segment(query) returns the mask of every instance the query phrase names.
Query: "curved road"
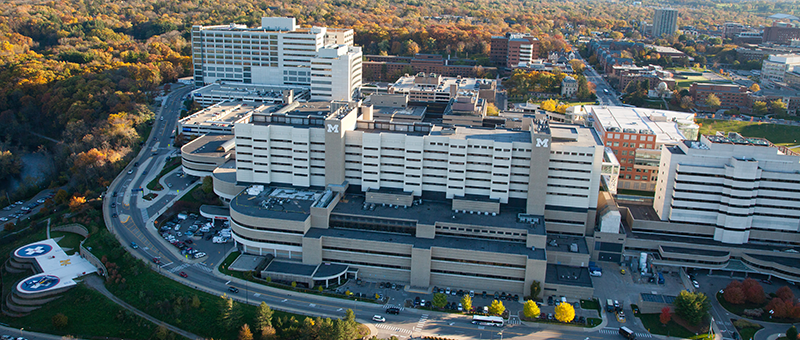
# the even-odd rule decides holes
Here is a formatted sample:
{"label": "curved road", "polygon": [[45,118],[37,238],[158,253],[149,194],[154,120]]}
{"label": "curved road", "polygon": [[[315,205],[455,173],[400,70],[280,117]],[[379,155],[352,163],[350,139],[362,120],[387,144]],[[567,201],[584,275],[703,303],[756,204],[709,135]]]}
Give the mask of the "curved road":
{"label": "curved road", "polygon": [[[175,248],[160,237],[153,226],[151,219],[168,206],[177,197],[176,192],[160,196],[150,207],[138,208],[135,194],[130,189],[147,185],[145,171],[150,174],[160,172],[163,159],[172,151],[171,144],[183,96],[189,93],[190,87],[175,88],[164,103],[160,115],[156,120],[150,138],[134,161],[141,164],[137,167],[129,165],[110,185],[103,204],[104,218],[109,228],[132,254],[151,263],[154,257],[161,259],[161,265],[151,267],[172,279],[197,289],[217,295],[225,293],[243,302],[258,304],[262,301],[276,309],[308,315],[328,317],[343,317],[346,309],[353,309],[359,322],[370,325],[374,335],[384,338],[394,335],[401,339],[426,335],[438,335],[468,339],[537,339],[592,339],[617,338],[612,334],[603,334],[576,327],[559,327],[551,329],[521,325],[511,325],[498,329],[472,325],[468,316],[407,308],[398,315],[386,315],[387,323],[377,324],[370,321],[373,314],[385,315],[383,305],[292,292],[271,287],[252,284],[225,276],[213,269],[214,265],[209,257],[199,260],[186,260]],[[170,175],[169,180],[177,188],[186,188],[187,180],[173,179]],[[238,294],[231,294],[227,289],[231,284],[241,289]],[[179,270],[188,274],[187,279],[175,275]],[[151,151],[156,142],[160,147],[155,156]],[[140,246],[135,250],[129,247],[132,240]]]}

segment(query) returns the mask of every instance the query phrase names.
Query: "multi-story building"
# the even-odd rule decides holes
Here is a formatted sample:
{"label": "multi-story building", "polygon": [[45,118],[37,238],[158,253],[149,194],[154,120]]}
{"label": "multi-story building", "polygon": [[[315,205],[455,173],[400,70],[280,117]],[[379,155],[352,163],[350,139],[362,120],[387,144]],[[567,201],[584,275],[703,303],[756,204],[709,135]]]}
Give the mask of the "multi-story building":
{"label": "multi-story building", "polygon": [[562,81],[561,86],[561,95],[564,97],[572,97],[577,93],[578,89],[578,83],[576,79],[570,76],[566,76]]}
{"label": "multi-story building", "polygon": [[[533,281],[541,282],[546,293],[577,298],[590,297],[593,290],[587,267],[590,256],[586,235],[593,232],[604,147],[593,130],[576,125],[551,125],[528,115],[517,129],[438,126],[427,122],[397,122],[375,119],[371,105],[358,107],[354,102],[294,102],[278,110],[254,110],[250,121],[235,125],[235,177],[214,170],[215,192],[232,198],[229,205],[233,239],[243,252],[258,255],[270,254],[283,261],[294,260],[295,266],[318,266],[323,263],[339,266],[336,273],[350,273],[366,279],[398,281],[417,287],[439,286],[525,294]],[[317,282],[317,276],[302,282]],[[245,192],[240,185],[251,186]]]}
{"label": "multi-story building", "polygon": [[400,76],[404,73],[412,74],[423,73],[432,73],[439,74],[446,77],[456,77],[475,78],[487,75],[494,75],[498,72],[496,67],[492,67],[480,66],[475,60],[461,59],[445,59],[441,55],[425,54],[417,54],[413,57],[391,56],[365,55],[363,63],[364,75],[365,80],[372,81],[380,81],[395,80],[396,76]]}
{"label": "multi-story building", "polygon": [[769,238],[766,234],[797,233],[800,220],[800,212],[797,207],[800,200],[800,156],[786,148],[776,147],[767,140],[759,138],[745,138],[738,134],[732,133],[725,136],[702,136],[700,141],[687,141],[662,150],[660,174],[654,205],[655,210],[661,220],[707,227],[713,229],[713,240],[733,244],[743,244],[759,238]]}
{"label": "multi-story building", "polygon": [[674,145],[686,139],[692,140],[696,139],[699,127],[694,121],[694,115],[690,113],[662,110],[608,106],[585,106],[586,110],[593,120],[593,127],[600,137],[606,147],[612,150],[620,165],[618,183],[618,189],[649,191],[655,191],[658,176],[658,169],[661,150],[664,146]]}
{"label": "multi-story building", "polygon": [[[657,189],[652,205],[637,203],[627,203],[623,206],[603,203],[603,210],[613,211],[618,208],[626,227],[617,229],[612,224],[603,232],[595,233],[595,248],[612,241],[624,243],[622,261],[625,265],[652,273],[664,271],[684,273],[691,270],[743,277],[767,278],[776,277],[795,283],[800,281],[800,213],[797,207],[800,200],[800,156],[785,147],[777,146],[762,138],[749,138],[733,133],[727,135],[719,133],[715,136],[701,136],[699,141],[688,140],[662,149]],[[638,264],[643,257],[648,260],[643,269]]]}
{"label": "multi-story building", "polygon": [[674,34],[677,30],[678,11],[675,9],[659,8],[661,9],[655,9],[653,19],[653,24],[652,35],[655,37],[660,37],[663,35],[669,36]]}
{"label": "multi-story building", "polygon": [[351,100],[361,85],[362,68],[361,63],[361,48],[353,46],[353,30],[319,27],[299,28],[294,18],[263,17],[261,27],[251,28],[237,24],[213,26],[192,26],[192,43],[195,86],[200,87],[219,81],[234,83],[288,86],[302,86],[311,89],[311,99],[316,100]]}
{"label": "multi-story building", "polygon": [[633,82],[637,84],[644,81],[649,81],[649,90],[655,90],[660,83],[665,83],[668,89],[672,90],[675,89],[677,83],[673,76],[672,72],[666,71],[662,67],[655,65],[649,65],[646,67],[614,66],[614,76],[619,79],[618,90],[620,93],[624,93],[629,84]]}
{"label": "multi-story building", "polygon": [[780,55],[770,55],[768,59],[762,62],[761,79],[762,83],[777,82],[784,82],[786,72],[792,71],[795,67],[800,66],[800,54],[784,54]]}
{"label": "multi-story building", "polygon": [[722,35],[723,39],[733,39],[737,37],[740,33],[744,32],[749,31],[748,27],[739,23],[728,22],[723,25],[722,30]]}
{"label": "multi-story building", "polygon": [[763,38],[762,43],[775,43],[784,45],[788,45],[791,40],[800,38],[800,28],[796,24],[776,21],[772,26],[766,27],[764,29]]}
{"label": "multi-story building", "polygon": [[752,106],[751,101],[749,96],[751,91],[745,86],[734,84],[692,83],[689,90],[695,105],[699,110],[709,111],[712,109],[705,104],[708,95],[713,94],[719,98],[720,102],[719,109],[735,109],[743,113],[750,113]]}
{"label": "multi-story building", "polygon": [[539,57],[540,42],[537,38],[529,34],[517,33],[509,33],[502,36],[492,36],[491,41],[490,58],[498,68],[512,68],[516,67],[520,64],[526,64]]}
{"label": "multi-story building", "polygon": [[491,103],[495,101],[497,85],[496,80],[455,77],[443,77],[437,74],[427,74],[421,73],[416,75],[404,75],[392,84],[389,85],[388,92],[391,94],[409,94],[409,102],[424,103],[435,103],[446,104],[461,91],[473,91],[477,93],[481,99]]}
{"label": "multi-story building", "polygon": [[[310,96],[309,89],[301,86],[285,86],[231,83],[220,82],[207,85],[201,88],[192,91],[191,96],[194,101],[202,107],[206,107],[214,105],[227,100],[235,100],[253,103],[259,103],[270,104],[287,102],[287,96],[292,96],[292,100],[308,100]],[[291,89],[291,93],[286,91]]]}

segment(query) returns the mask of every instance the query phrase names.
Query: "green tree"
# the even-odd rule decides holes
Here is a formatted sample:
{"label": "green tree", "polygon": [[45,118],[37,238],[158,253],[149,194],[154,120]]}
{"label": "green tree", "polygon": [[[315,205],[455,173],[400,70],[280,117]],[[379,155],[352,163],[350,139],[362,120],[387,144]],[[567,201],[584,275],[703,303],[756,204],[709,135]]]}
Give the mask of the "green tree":
{"label": "green tree", "polygon": [[202,181],[201,189],[204,193],[209,194],[213,192],[213,180],[211,176],[207,176],[203,178],[203,183]]}
{"label": "green tree", "polygon": [[263,333],[264,328],[269,326],[270,328],[272,325],[272,318],[274,313],[271,309],[263,300],[257,309],[256,315],[255,326],[257,331],[261,331]]}
{"label": "green tree", "polygon": [[199,297],[197,295],[193,295],[192,298],[191,306],[195,309],[200,308],[201,304]]}
{"label": "green tree", "polygon": [[464,295],[461,300],[461,303],[464,311],[469,312],[472,310],[472,298],[468,295],[470,294],[464,294]]}
{"label": "green tree", "polygon": [[161,326],[160,324],[156,330],[155,338],[161,340],[165,340],[167,339],[169,335],[169,331],[166,326],[162,324]]}
{"label": "green tree", "polygon": [[752,108],[754,116],[755,115],[762,116],[764,115],[768,112],[768,108],[766,103],[762,101],[755,101]]}
{"label": "green tree", "polygon": [[502,302],[498,300],[493,300],[491,304],[488,309],[489,309],[489,313],[492,315],[501,315],[505,312],[505,308]]}
{"label": "green tree", "polygon": [[531,299],[537,299],[541,291],[541,282],[535,280],[531,283],[530,290]]}
{"label": "green tree", "polygon": [[675,313],[683,319],[693,325],[697,324],[705,318],[708,314],[710,307],[707,296],[701,292],[694,293],[684,290],[674,299]]}
{"label": "green tree", "polygon": [[447,303],[447,298],[445,294],[439,293],[435,293],[433,297],[433,301],[432,303],[435,307],[439,308],[443,308]]}
{"label": "green tree", "polygon": [[535,318],[539,316],[541,312],[539,307],[537,303],[535,301],[531,300],[527,300],[525,304],[524,305],[524,313],[525,317],[530,319]]}
{"label": "green tree", "polygon": [[567,323],[572,321],[575,317],[575,312],[574,308],[571,304],[561,302],[555,309],[555,317],[558,321]]}
{"label": "green tree", "polygon": [[227,330],[234,330],[241,322],[241,311],[239,305],[230,298],[223,294],[221,304],[221,313],[219,318],[222,326]]}
{"label": "green tree", "polygon": [[715,95],[716,94],[710,93],[705,100],[705,104],[710,110],[715,111],[716,111],[716,109],[720,107],[721,103],[720,99]]}
{"label": "green tree", "polygon": [[248,324],[245,324],[241,327],[237,340],[253,340],[253,335],[250,329]]}
{"label": "green tree", "polygon": [[787,107],[785,103],[780,99],[773,101],[770,104],[772,111],[772,113],[779,117],[785,117],[787,114]]}
{"label": "green tree", "polygon": [[70,197],[68,193],[68,192],[63,189],[61,189],[55,194],[54,199],[57,204],[62,204],[66,203],[69,199]]}
{"label": "green tree", "polygon": [[793,324],[786,332],[785,334],[787,339],[791,340],[795,340],[798,339],[798,331],[797,329]]}
{"label": "green tree", "polygon": [[51,320],[54,327],[58,329],[63,329],[67,327],[68,325],[68,317],[62,313],[57,313],[59,314],[54,315]]}

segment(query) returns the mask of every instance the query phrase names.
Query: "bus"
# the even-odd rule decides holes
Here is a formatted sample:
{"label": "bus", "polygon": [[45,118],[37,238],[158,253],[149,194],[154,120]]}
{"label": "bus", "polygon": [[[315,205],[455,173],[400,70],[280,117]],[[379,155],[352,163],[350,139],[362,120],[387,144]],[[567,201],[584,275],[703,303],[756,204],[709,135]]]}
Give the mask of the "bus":
{"label": "bus", "polygon": [[472,320],[472,324],[484,325],[484,326],[488,325],[491,326],[502,327],[504,324],[504,320],[502,317],[494,316],[483,316],[475,315]]}
{"label": "bus", "polygon": [[630,329],[624,326],[619,328],[619,334],[625,338],[631,340],[635,340],[636,337],[634,332]]}

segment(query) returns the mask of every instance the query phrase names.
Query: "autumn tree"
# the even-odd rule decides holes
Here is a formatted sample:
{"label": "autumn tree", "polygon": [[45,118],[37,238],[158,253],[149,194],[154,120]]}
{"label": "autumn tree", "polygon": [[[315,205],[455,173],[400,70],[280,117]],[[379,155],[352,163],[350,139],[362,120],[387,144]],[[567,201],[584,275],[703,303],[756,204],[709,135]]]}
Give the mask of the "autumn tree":
{"label": "autumn tree", "polygon": [[464,295],[461,299],[461,303],[464,311],[469,312],[472,310],[472,298],[468,295],[470,294],[464,294]]}
{"label": "autumn tree", "polygon": [[746,300],[745,294],[742,289],[741,285],[727,288],[724,290],[723,296],[726,301],[732,304],[743,304]]}
{"label": "autumn tree", "polygon": [[68,204],[70,211],[74,213],[82,209],[83,205],[87,202],[86,201],[85,197],[74,195],[70,200]]}
{"label": "autumn tree", "polygon": [[782,286],[775,293],[778,298],[780,298],[785,301],[794,301],[795,296],[791,289],[787,286]]}
{"label": "autumn tree", "polygon": [[670,311],[670,307],[667,306],[662,308],[659,317],[660,322],[664,325],[665,325],[670,322],[672,316]]}
{"label": "autumn tree", "polygon": [[501,301],[494,299],[496,300],[493,300],[488,309],[489,309],[489,314],[494,315],[502,315],[505,311],[505,307]]}
{"label": "autumn tree", "polygon": [[783,117],[786,116],[787,112],[787,107],[785,103],[780,99],[771,102],[770,105],[773,114],[779,117]]}
{"label": "autumn tree", "polygon": [[753,92],[759,92],[761,90],[759,85],[757,83],[753,83],[749,88],[750,91]]}
{"label": "autumn tree", "polygon": [[720,107],[721,103],[720,99],[714,94],[712,93],[706,97],[704,104],[712,111],[716,111],[716,109]]}
{"label": "autumn tree", "polygon": [[497,116],[499,115],[499,111],[497,107],[496,107],[494,103],[489,103],[487,106],[487,113],[485,113],[489,116]]}
{"label": "autumn tree", "polygon": [[678,296],[675,299],[673,303],[675,307],[675,313],[683,319],[693,325],[698,324],[708,313],[710,306],[707,296],[701,292],[693,293],[685,290],[680,292]]}
{"label": "autumn tree", "polygon": [[59,190],[58,190],[54,197],[55,202],[58,204],[62,204],[67,203],[70,198],[69,194],[66,190],[62,189],[61,189]]}
{"label": "autumn tree", "polygon": [[535,318],[539,316],[541,312],[539,307],[537,303],[535,301],[531,300],[527,300],[525,304],[524,305],[524,310],[523,310],[525,317],[530,319]]}
{"label": "autumn tree", "polygon": [[556,306],[555,311],[555,319],[561,322],[568,323],[572,321],[575,317],[575,312],[574,308],[571,304],[562,302]]}
{"label": "autumn tree", "polygon": [[747,302],[758,304],[764,303],[766,297],[764,293],[763,288],[759,282],[751,278],[746,278],[742,283],[742,288]]}
{"label": "autumn tree", "polygon": [[253,335],[250,329],[248,324],[244,323],[241,328],[237,339],[240,340],[253,340]]}
{"label": "autumn tree", "polygon": [[[764,309],[766,311],[774,318],[785,318],[790,315],[792,305],[788,305],[783,299],[777,298],[772,298]],[[789,304],[793,303],[790,300]]]}

